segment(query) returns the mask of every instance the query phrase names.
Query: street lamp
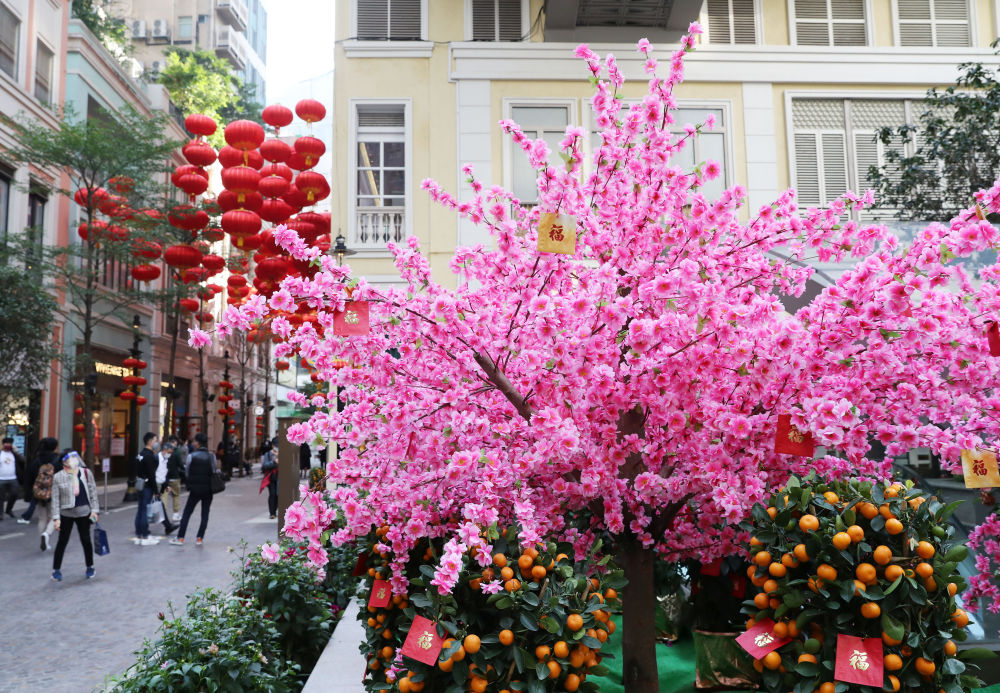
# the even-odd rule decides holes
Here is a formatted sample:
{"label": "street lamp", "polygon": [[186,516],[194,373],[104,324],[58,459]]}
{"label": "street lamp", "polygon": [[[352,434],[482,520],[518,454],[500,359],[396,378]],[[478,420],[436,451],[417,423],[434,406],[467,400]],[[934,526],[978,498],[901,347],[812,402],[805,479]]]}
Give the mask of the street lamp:
{"label": "street lamp", "polygon": [[[138,407],[135,397],[129,401],[129,428],[127,465],[128,463],[128,482],[123,502],[137,501],[138,497],[135,489],[136,473],[136,460],[139,451],[138,440],[139,434]],[[139,360],[142,354],[139,349],[141,320],[140,315],[135,314],[132,322],[133,334],[133,343],[129,354],[134,360]],[[137,376],[141,373],[138,368],[133,367],[132,375]]]}
{"label": "street lamp", "polygon": [[332,250],[337,259],[338,266],[343,264],[344,257],[354,255],[357,251],[352,250],[347,247],[345,237],[339,232],[335,239],[335,243]]}

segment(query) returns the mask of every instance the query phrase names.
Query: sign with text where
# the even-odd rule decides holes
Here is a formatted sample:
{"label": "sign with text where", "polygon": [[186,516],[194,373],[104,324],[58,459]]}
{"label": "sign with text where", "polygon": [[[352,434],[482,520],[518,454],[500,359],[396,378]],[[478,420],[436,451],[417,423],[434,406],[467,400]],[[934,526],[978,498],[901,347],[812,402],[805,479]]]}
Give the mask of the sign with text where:
{"label": "sign with text where", "polygon": [[369,304],[365,301],[346,301],[344,310],[335,312],[333,326],[335,336],[361,336],[369,334]]}
{"label": "sign with text where", "polygon": [[378,579],[374,580],[368,606],[376,608],[384,608],[390,603],[392,590],[388,582],[384,580]]}
{"label": "sign with text where", "polygon": [[570,215],[558,215],[554,213],[542,213],[538,225],[538,252],[543,252],[572,255],[576,253],[576,218]]}
{"label": "sign with text where", "polygon": [[1000,470],[996,453],[988,450],[962,450],[961,459],[966,488],[981,488],[1000,487]]}
{"label": "sign with text where", "polygon": [[862,638],[838,633],[834,678],[838,681],[866,686],[872,686],[879,690],[882,686],[884,676],[883,663],[883,642],[881,638]]}
{"label": "sign with text where", "polygon": [[811,433],[801,431],[792,423],[790,414],[780,414],[778,417],[774,452],[810,457],[814,454],[815,446]]}
{"label": "sign with text where", "polygon": [[774,621],[770,619],[764,619],[753,626],[736,638],[736,642],[755,659],[760,659],[769,653],[779,648],[790,641],[788,637],[780,638],[773,634]]}
{"label": "sign with text where", "polygon": [[419,615],[415,617],[400,652],[405,656],[430,666],[435,665],[443,645],[443,641],[437,632],[437,623]]}
{"label": "sign with text where", "polygon": [[125,454],[125,439],[122,437],[116,437],[111,439],[110,448],[110,456],[121,456]]}

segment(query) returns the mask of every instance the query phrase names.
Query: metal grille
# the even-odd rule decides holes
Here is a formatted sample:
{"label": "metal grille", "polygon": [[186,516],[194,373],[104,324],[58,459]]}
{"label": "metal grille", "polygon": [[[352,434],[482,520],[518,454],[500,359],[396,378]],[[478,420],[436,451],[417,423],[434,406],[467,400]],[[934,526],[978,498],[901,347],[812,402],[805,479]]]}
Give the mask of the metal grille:
{"label": "metal grille", "polygon": [[874,130],[884,126],[896,127],[905,124],[906,119],[904,102],[896,100],[852,100],[851,107],[852,126],[856,129],[869,129]]}
{"label": "metal grille", "polygon": [[756,44],[756,22],[754,0],[708,0],[707,6],[709,37],[710,42],[716,44]]}
{"label": "metal grille", "polygon": [[578,8],[576,22],[577,26],[630,26],[662,28],[666,26],[672,4],[670,0],[580,0]]}
{"label": "metal grille", "polygon": [[844,107],[842,101],[829,99],[794,99],[792,105],[793,121],[795,129],[844,129]]}
{"label": "metal grille", "polygon": [[364,105],[358,107],[358,126],[362,128],[367,127],[390,128],[397,128],[402,129],[405,125],[404,107],[400,105]]}
{"label": "metal grille", "polygon": [[358,38],[374,40],[421,40],[421,0],[358,0],[357,11]]}
{"label": "metal grille", "polygon": [[472,0],[472,40],[495,41],[514,41],[521,40],[521,0]]}

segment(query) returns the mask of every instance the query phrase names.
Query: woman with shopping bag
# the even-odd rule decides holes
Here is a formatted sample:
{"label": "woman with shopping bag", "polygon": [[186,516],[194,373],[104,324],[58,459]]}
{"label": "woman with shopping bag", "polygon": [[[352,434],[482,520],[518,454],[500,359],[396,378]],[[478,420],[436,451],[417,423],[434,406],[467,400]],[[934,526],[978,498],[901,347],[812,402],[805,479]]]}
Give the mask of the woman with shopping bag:
{"label": "woman with shopping bag", "polygon": [[97,522],[99,509],[96,483],[93,474],[86,466],[77,452],[70,450],[62,457],[63,468],[53,477],[51,501],[51,509],[54,520],[54,530],[59,533],[53,560],[52,580],[62,581],[61,566],[64,554],[74,527],[76,527],[84,553],[87,580],[94,577],[93,550],[90,533],[90,525]]}

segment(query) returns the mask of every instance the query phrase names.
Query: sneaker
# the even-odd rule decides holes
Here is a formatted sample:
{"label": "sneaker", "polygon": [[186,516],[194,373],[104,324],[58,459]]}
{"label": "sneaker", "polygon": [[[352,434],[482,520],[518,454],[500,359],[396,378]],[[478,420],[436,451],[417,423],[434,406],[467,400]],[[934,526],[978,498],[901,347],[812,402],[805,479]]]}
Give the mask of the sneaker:
{"label": "sneaker", "polygon": [[172,521],[176,523],[180,521],[181,517],[180,513],[174,513],[172,517]]}
{"label": "sneaker", "polygon": [[86,568],[86,579],[90,579],[94,578],[96,573],[95,569],[91,566]]}
{"label": "sneaker", "polygon": [[159,539],[154,537],[146,537],[148,538],[141,539],[139,543],[141,546],[155,545],[159,543]]}
{"label": "sneaker", "polygon": [[169,541],[170,544],[179,546],[183,546],[184,544],[184,539],[182,538],[171,538]]}
{"label": "sneaker", "polygon": [[196,541],[196,546],[201,546],[203,545],[203,541],[201,538],[197,538]]}
{"label": "sneaker", "polygon": [[165,535],[169,535],[174,532],[179,528],[179,525],[168,523],[166,523],[164,530]]}
{"label": "sneaker", "polygon": [[46,551],[49,547],[49,537],[47,533],[42,533],[40,537],[40,551]]}
{"label": "sneaker", "polygon": [[62,575],[60,570],[54,570],[52,573],[52,579],[55,581],[62,581]]}
{"label": "sneaker", "polygon": [[17,518],[16,522],[18,523],[16,524],[30,524],[30,520],[22,518]]}
{"label": "sneaker", "polygon": [[269,519],[276,519],[277,516],[275,514],[271,514],[269,517]]}

